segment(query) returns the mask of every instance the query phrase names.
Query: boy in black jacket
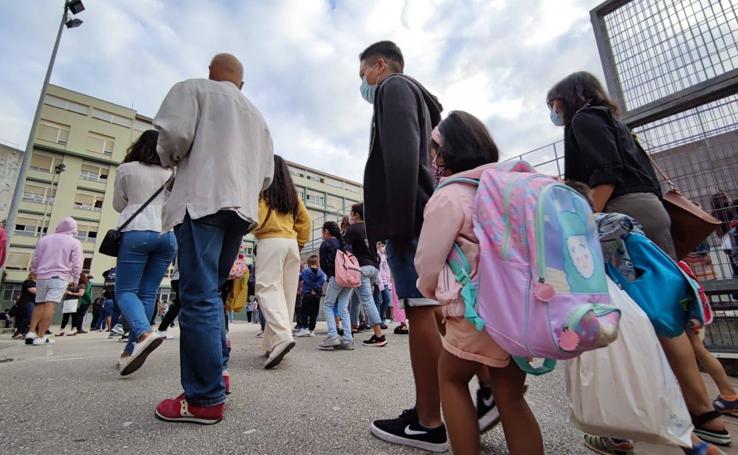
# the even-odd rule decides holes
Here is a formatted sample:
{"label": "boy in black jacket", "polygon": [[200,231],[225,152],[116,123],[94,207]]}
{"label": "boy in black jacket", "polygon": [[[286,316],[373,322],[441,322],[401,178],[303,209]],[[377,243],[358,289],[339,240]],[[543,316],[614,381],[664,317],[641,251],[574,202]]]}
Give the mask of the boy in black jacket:
{"label": "boy in black jacket", "polygon": [[402,74],[404,69],[404,59],[401,51],[392,41],[383,41],[373,44],[360,54],[361,96],[374,106],[369,155],[364,174],[365,219],[369,245],[375,246],[378,241],[386,241],[386,255],[393,277],[398,298],[404,303],[410,324],[410,356],[416,388],[416,402],[414,408],[404,411],[397,419],[373,421],[371,430],[374,435],[388,442],[401,444],[438,452],[448,450],[446,431],[441,419],[439,386],[437,375],[438,359],[442,348],[439,332],[439,326],[442,316],[437,302],[423,297],[416,287],[417,274],[414,265],[415,252],[423,221],[424,208],[434,189],[430,152],[431,131],[440,121],[442,108],[437,99],[415,80]]}

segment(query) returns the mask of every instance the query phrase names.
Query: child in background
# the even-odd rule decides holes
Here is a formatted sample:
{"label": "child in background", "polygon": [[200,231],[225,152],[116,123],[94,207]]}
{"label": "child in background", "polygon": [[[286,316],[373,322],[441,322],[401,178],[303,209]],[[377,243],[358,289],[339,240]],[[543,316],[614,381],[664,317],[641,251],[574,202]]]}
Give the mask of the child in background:
{"label": "child in background", "polygon": [[[468,382],[475,374],[492,388],[490,400],[495,397],[510,454],[543,455],[543,443],[539,426],[524,398],[525,375],[485,331],[479,331],[463,317],[465,306],[453,275],[448,276],[447,258],[454,245],[458,244],[471,264],[472,280],[476,278],[480,249],[479,242],[474,233],[471,206],[476,190],[471,184],[454,183],[437,190],[427,204],[415,261],[418,277],[418,289],[428,298],[438,300],[442,305],[446,326],[439,366],[440,395],[453,453],[480,453],[479,420],[469,393]],[[432,132],[434,160],[446,177],[451,176],[477,179],[498,160],[498,150],[487,129],[480,120],[465,112],[454,111]]]}
{"label": "child in background", "polygon": [[390,320],[387,314],[392,302],[391,293],[391,272],[386,258],[384,242],[377,242],[376,248],[380,259],[380,276],[379,295],[375,295],[375,300],[377,304],[381,319],[383,320],[382,329],[386,329],[387,328],[386,324],[390,322]]}
{"label": "child in background", "polygon": [[326,279],[326,275],[319,269],[319,257],[316,255],[311,255],[307,261],[307,267],[300,273],[300,280],[302,284],[302,295],[301,318],[303,325],[302,329],[295,335],[298,337],[313,337],[319,311],[320,307],[320,301]]}

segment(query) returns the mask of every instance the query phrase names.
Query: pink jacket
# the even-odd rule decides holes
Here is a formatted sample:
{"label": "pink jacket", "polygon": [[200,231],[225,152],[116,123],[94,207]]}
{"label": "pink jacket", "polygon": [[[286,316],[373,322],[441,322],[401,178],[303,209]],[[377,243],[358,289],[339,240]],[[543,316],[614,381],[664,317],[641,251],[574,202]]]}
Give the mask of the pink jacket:
{"label": "pink jacket", "polygon": [[[459,244],[469,262],[472,269],[471,279],[476,279],[480,251],[479,242],[473,231],[471,206],[476,190],[475,186],[463,184],[452,184],[436,191],[426,205],[424,212],[424,221],[415,258],[415,264],[418,275],[417,288],[426,297],[441,302],[444,315],[452,317],[464,317],[464,303],[459,297],[460,286],[456,281],[453,274],[446,264],[446,260],[455,242]],[[449,178],[463,177],[478,179],[485,170],[494,167],[496,164],[488,164],[466,172],[456,174]]]}
{"label": "pink jacket", "polygon": [[31,271],[36,274],[37,279],[48,279],[56,277],[70,281],[77,285],[83,266],[83,253],[80,241],[76,239],[77,229],[77,223],[72,217],[66,217],[58,225],[54,234],[43,237],[38,243],[31,264]]}

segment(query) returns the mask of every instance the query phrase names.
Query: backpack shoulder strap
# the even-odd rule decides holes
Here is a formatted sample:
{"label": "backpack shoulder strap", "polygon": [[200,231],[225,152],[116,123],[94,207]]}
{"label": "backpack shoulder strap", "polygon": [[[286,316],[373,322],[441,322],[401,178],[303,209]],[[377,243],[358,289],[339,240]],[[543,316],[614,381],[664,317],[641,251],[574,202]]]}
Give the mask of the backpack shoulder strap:
{"label": "backpack shoulder strap", "polygon": [[477,187],[479,184],[479,180],[477,179],[462,177],[457,177],[455,178],[450,178],[443,181],[437,186],[435,190],[437,191],[446,186],[456,183],[465,184]]}

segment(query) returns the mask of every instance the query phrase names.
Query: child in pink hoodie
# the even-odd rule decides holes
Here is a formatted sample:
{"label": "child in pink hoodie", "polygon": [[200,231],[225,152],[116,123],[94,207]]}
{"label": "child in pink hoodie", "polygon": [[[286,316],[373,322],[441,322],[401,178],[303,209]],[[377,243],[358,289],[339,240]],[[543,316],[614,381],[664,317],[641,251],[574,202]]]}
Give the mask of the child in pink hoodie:
{"label": "child in pink hoodie", "polygon": [[[476,278],[480,248],[473,230],[471,204],[476,192],[476,186],[462,183],[452,183],[437,190],[425,207],[423,228],[420,236],[415,262],[418,278],[418,288],[425,297],[437,300],[441,303],[445,321],[444,350],[439,361],[439,382],[442,405],[453,453],[480,453],[479,431],[473,431],[480,427],[468,389],[468,382],[476,374],[482,383],[489,384],[498,407],[510,454],[543,454],[543,444],[539,426],[523,397],[525,375],[485,331],[477,331],[473,325],[464,318],[464,303],[459,294],[461,287],[446,264],[446,260],[455,243],[462,249],[472,268],[472,281]],[[498,150],[483,123],[467,112],[453,111],[433,132],[434,162],[447,176],[477,179],[498,160]]]}
{"label": "child in pink hoodie", "polygon": [[54,315],[56,303],[61,302],[69,285],[77,286],[83,265],[83,253],[80,241],[76,239],[77,231],[77,223],[72,217],[66,217],[58,225],[54,234],[46,236],[39,240],[31,264],[31,270],[36,276],[37,280],[36,305],[32,314],[31,323],[26,338],[26,344],[37,345],[43,345],[54,343],[46,334]]}

